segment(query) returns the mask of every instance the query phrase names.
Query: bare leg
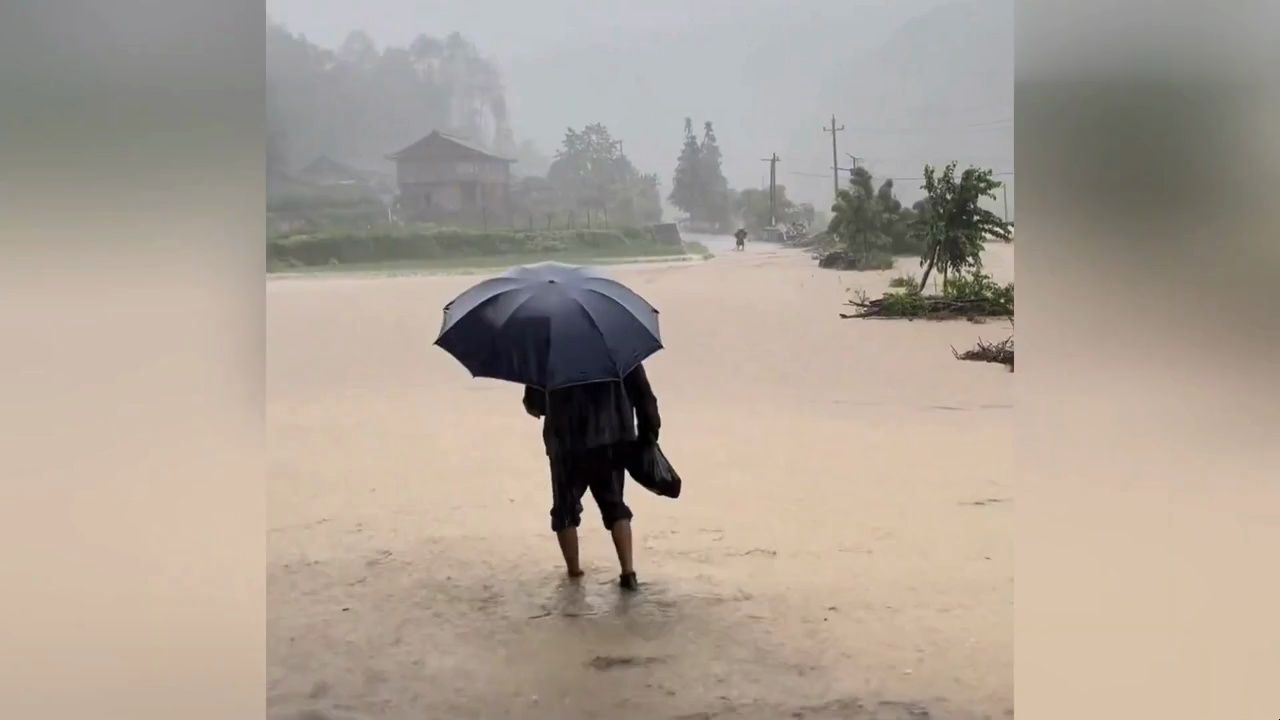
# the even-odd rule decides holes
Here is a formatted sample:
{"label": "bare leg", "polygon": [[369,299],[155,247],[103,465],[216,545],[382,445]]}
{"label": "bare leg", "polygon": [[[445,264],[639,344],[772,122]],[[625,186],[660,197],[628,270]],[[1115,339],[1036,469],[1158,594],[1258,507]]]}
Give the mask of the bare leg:
{"label": "bare leg", "polygon": [[612,525],[611,532],[623,576],[634,572],[633,562],[631,525],[630,520],[618,520]]}
{"label": "bare leg", "polygon": [[556,533],[558,542],[564,559],[568,576],[573,578],[581,577],[583,573],[579,561],[579,550],[577,529],[572,526]]}

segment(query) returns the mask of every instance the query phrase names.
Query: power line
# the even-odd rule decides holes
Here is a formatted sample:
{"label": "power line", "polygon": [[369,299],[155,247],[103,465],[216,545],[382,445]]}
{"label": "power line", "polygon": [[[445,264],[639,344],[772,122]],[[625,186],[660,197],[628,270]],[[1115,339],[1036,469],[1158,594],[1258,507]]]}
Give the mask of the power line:
{"label": "power line", "polygon": [[922,127],[902,127],[898,126],[873,128],[850,128],[851,131],[861,133],[882,133],[886,134],[924,132],[940,132],[973,129],[995,129],[1013,123],[1013,118],[991,121],[966,125]]}
{"label": "power line", "polygon": [[[923,180],[923,176],[912,176],[908,177],[902,176],[877,176],[874,172],[870,171],[873,177],[880,180],[891,179],[896,181]],[[825,173],[817,173],[798,171],[790,171],[788,174],[807,177],[822,178],[828,177]],[[992,172],[992,176],[1015,176],[1013,171]],[[841,168],[843,171],[848,169]]]}
{"label": "power line", "polygon": [[[923,176],[903,177],[891,177],[885,176],[878,179],[906,180],[923,180]],[[991,176],[1006,176],[1011,177],[1015,174],[1012,172],[993,172]],[[872,177],[875,177],[874,172]]]}

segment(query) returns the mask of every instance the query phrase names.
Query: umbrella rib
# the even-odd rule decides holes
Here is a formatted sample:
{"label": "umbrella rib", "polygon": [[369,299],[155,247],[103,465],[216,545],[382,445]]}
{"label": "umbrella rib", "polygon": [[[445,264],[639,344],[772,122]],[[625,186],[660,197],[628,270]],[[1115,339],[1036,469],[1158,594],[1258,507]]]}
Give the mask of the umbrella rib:
{"label": "umbrella rib", "polygon": [[495,323],[496,327],[504,324],[522,308],[526,304],[535,297],[536,293],[527,288],[516,288],[505,292],[513,292],[524,291],[528,292],[527,296],[515,304],[514,306],[500,322]]}
{"label": "umbrella rib", "polygon": [[[536,293],[530,291],[525,298],[516,303],[509,313],[503,318],[501,322],[495,323],[495,328],[503,326],[513,316],[526,304],[535,297]],[[497,353],[498,334],[496,331],[491,338],[491,346],[489,352],[491,356]],[[509,292],[516,292],[516,290],[512,290]]]}
{"label": "umbrella rib", "polygon": [[[445,306],[442,320],[441,329],[438,334],[437,342],[451,327],[450,319],[457,320],[504,293],[520,289],[520,284],[509,285],[515,280],[504,276],[486,280],[457,296]],[[463,298],[473,300],[472,304],[463,312],[458,311],[456,304]],[[473,298],[487,292],[482,299],[476,300]]]}
{"label": "umbrella rib", "polygon": [[[619,306],[629,315],[636,318],[640,325],[656,340],[661,342],[661,338],[652,332],[641,318],[636,317],[634,313],[623,303],[616,298],[600,290],[588,287],[582,288],[587,291],[595,294]],[[645,301],[637,295],[638,298],[656,314],[657,310],[653,308]],[[629,291],[629,289],[619,283],[617,284],[624,289]]]}
{"label": "umbrella rib", "polygon": [[617,362],[613,355],[612,350],[599,323],[585,303],[580,301],[576,303],[586,316],[591,325],[601,339],[602,344],[609,359],[616,371],[617,368]]}
{"label": "umbrella rib", "polygon": [[[631,366],[626,368],[620,366],[606,340],[604,346],[614,368],[618,373],[618,379],[622,380],[637,366],[643,362],[643,358]],[[605,333],[586,304],[580,301],[578,305],[586,315],[599,336],[603,338]],[[595,293],[621,307],[631,317],[635,317],[624,304],[607,294],[590,288],[583,288],[587,291]],[[635,318],[638,324],[655,339],[660,349],[662,346],[662,340],[653,334],[644,323]]]}

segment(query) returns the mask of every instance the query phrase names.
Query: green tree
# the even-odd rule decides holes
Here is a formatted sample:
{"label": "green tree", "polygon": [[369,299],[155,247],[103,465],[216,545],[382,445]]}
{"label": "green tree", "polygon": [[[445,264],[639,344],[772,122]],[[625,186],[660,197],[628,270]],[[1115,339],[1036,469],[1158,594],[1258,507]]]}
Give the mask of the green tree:
{"label": "green tree", "polygon": [[840,191],[832,208],[832,218],[827,229],[844,245],[846,252],[865,260],[875,251],[886,252],[891,248],[891,240],[886,232],[886,212],[881,198],[874,189],[871,174],[863,168],[856,168],[851,174],[848,188]]}
{"label": "green tree", "polygon": [[555,197],[557,210],[598,214],[608,218],[609,222],[616,225],[633,225],[656,222],[662,218],[656,176],[641,175],[621,151],[621,143],[613,138],[604,124],[593,123],[580,130],[567,129],[562,145],[548,171],[547,182]]}
{"label": "green tree", "polygon": [[891,215],[897,215],[903,208],[902,203],[898,200],[894,194],[894,183],[892,177],[884,181],[876,193],[877,200],[880,204],[883,211]]}
{"label": "green tree", "polygon": [[700,220],[719,226],[725,225],[730,221],[731,201],[729,187],[721,166],[722,154],[717,142],[712,123],[708,120],[704,125],[704,133],[699,148],[698,158],[700,169],[697,176],[701,189],[699,193],[701,206],[697,214]]}
{"label": "green tree", "polygon": [[608,198],[616,183],[614,166],[620,155],[618,144],[603,124],[595,123],[585,126],[580,132],[571,128],[566,130],[562,145],[548,171],[547,179],[559,194],[566,209],[592,210],[605,207]]}
{"label": "green tree", "polygon": [[632,196],[636,205],[635,212],[637,224],[654,224],[662,221],[661,191],[659,187],[660,181],[657,173],[646,173],[638,176],[633,182],[634,191]]}
{"label": "green tree", "polygon": [[675,206],[693,217],[697,215],[701,207],[701,148],[694,133],[691,118],[684,118],[684,141],[676,166],[669,201]]}
{"label": "green tree", "polygon": [[[770,206],[770,194],[768,189],[747,188],[741,191],[735,197],[734,208],[745,227],[752,231],[758,231],[771,225]],[[779,184],[776,188],[775,199],[778,224],[785,225],[798,221],[811,222],[813,218],[813,209],[811,205],[796,205],[787,196],[785,186]]]}
{"label": "green tree", "polygon": [[527,223],[534,227],[542,227],[548,220],[548,214],[555,212],[558,208],[557,195],[554,189],[545,177],[531,176],[514,180],[511,191],[513,218],[517,223]]}
{"label": "green tree", "polygon": [[911,208],[904,207],[894,194],[894,181],[890,178],[883,182],[877,192],[877,199],[883,214],[883,232],[890,238],[892,254],[918,256],[922,253],[922,246],[910,233],[916,214]]}
{"label": "green tree", "polygon": [[967,270],[977,273],[981,270],[981,254],[988,236],[1006,240],[1011,236],[1012,224],[980,205],[982,198],[996,199],[995,190],[1001,186],[990,169],[967,168],[957,180],[955,174],[956,162],[950,162],[939,175],[932,166],[925,165],[923,188],[927,197],[918,205],[919,215],[912,227],[913,235],[925,246],[920,263],[924,268],[920,286],[922,292],[930,274],[936,268],[942,273],[944,290],[952,273],[961,274]]}

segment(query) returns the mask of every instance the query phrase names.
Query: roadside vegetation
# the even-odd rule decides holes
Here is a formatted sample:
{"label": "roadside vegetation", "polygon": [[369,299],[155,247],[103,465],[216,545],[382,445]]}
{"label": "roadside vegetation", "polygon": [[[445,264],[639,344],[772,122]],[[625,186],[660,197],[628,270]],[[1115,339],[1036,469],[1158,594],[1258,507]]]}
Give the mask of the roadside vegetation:
{"label": "roadside vegetation", "polygon": [[[1014,283],[999,284],[982,270],[982,254],[987,240],[1011,241],[1012,224],[980,205],[982,198],[994,199],[1000,184],[989,169],[968,168],[957,176],[954,162],[938,172],[931,166],[924,167],[925,198],[913,208],[905,238],[918,246],[922,276],[901,275],[889,281],[890,291],[875,299],[860,291],[847,303],[854,311],[840,314],[842,318],[966,319],[974,322],[993,317],[1014,318]],[[871,175],[855,176],[849,190],[841,191],[829,232],[841,241],[845,252],[856,269],[879,269],[883,256],[890,256],[895,243],[889,229],[902,217],[900,205],[893,206],[891,193],[871,193]],[[1013,337],[991,345],[979,339],[977,347],[963,353],[953,351],[958,359],[995,361],[1013,369]],[[925,293],[930,277],[941,275],[941,293]]]}
{"label": "roadside vegetation", "polygon": [[385,265],[432,267],[463,267],[468,265],[515,264],[545,260],[560,260],[566,262],[592,262],[596,260],[671,257],[689,254],[708,255],[706,247],[688,248],[677,239],[673,242],[647,228],[637,229],[529,231],[497,230],[471,230],[422,226],[379,226],[363,231],[334,231],[274,238],[267,242],[268,271],[275,272],[310,268],[372,266]]}

